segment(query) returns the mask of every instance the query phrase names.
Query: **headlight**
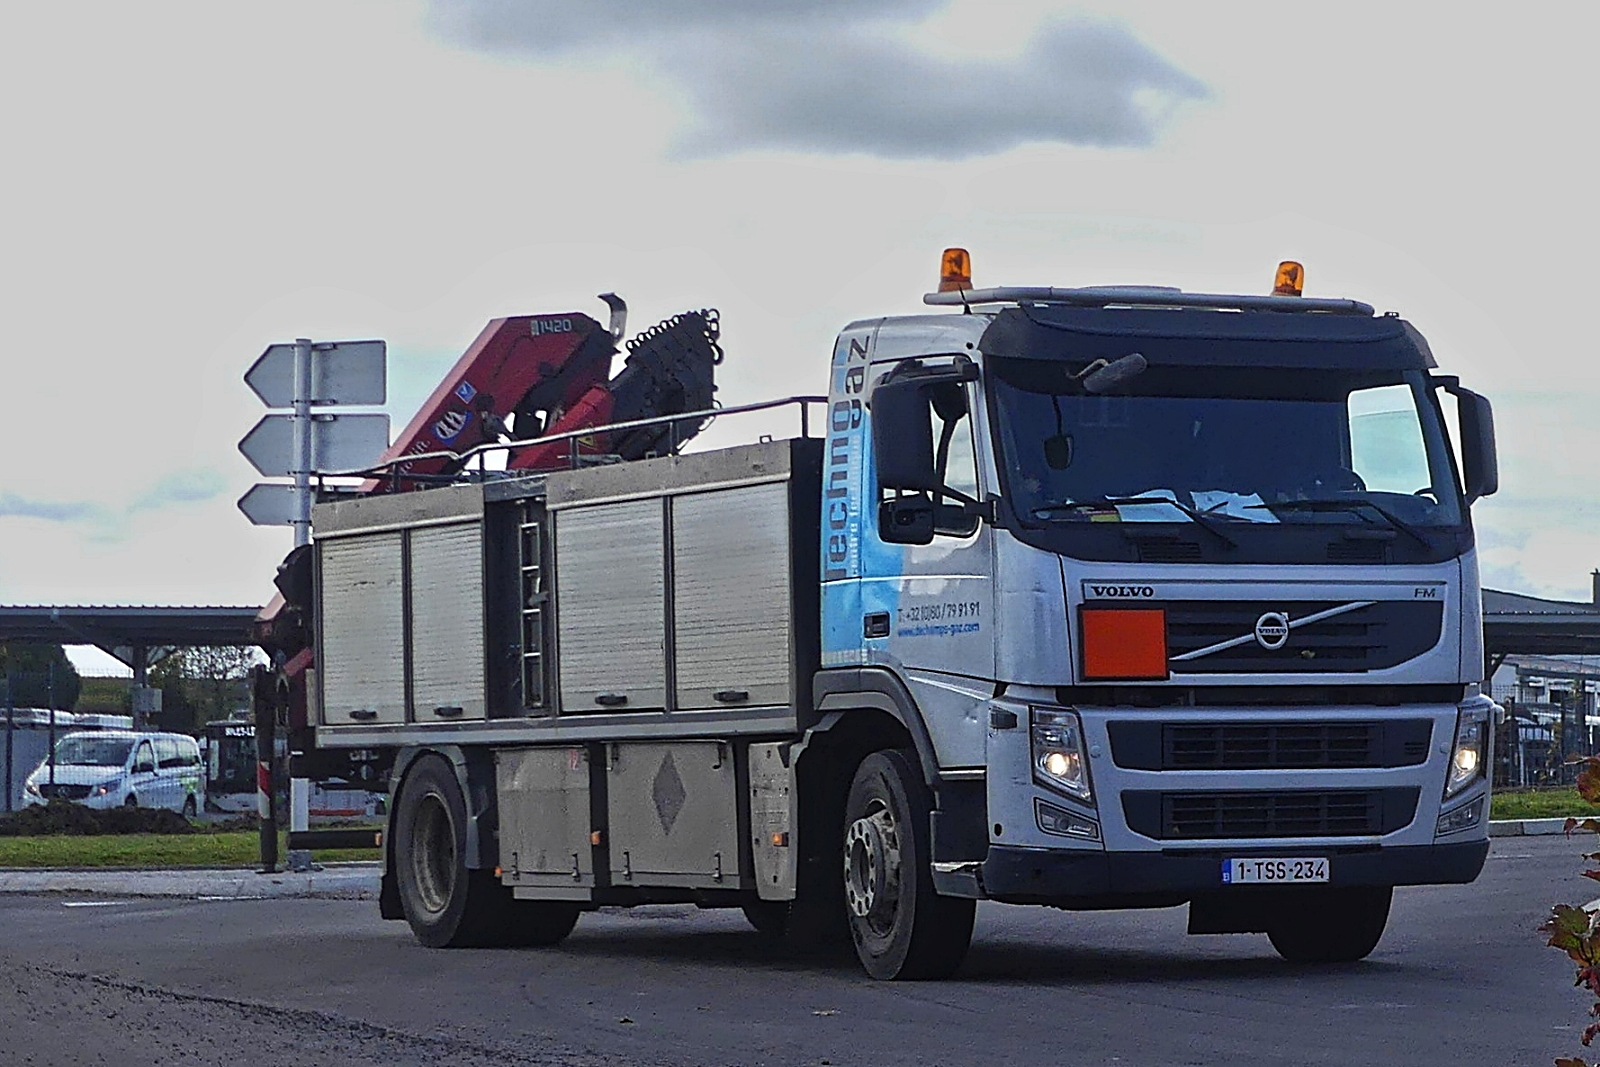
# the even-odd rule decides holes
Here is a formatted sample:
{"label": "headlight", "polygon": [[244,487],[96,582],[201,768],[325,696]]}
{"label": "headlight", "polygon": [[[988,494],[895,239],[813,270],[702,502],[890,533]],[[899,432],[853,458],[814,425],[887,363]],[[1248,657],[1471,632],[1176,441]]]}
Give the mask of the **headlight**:
{"label": "headlight", "polygon": [[1042,783],[1087,803],[1092,797],[1092,790],[1085,761],[1079,720],[1075,712],[1032,708],[1031,715],[1032,760],[1035,778]]}
{"label": "headlight", "polygon": [[24,790],[27,794],[38,797],[42,795],[36,783],[30,780],[24,784]]}
{"label": "headlight", "polygon": [[1488,706],[1462,707],[1458,712],[1455,742],[1452,750],[1443,797],[1447,800],[1457,795],[1484,776],[1488,753]]}
{"label": "headlight", "polygon": [[112,792],[118,784],[120,780],[111,780],[100,784],[94,788],[91,795],[97,797],[104,796]]}

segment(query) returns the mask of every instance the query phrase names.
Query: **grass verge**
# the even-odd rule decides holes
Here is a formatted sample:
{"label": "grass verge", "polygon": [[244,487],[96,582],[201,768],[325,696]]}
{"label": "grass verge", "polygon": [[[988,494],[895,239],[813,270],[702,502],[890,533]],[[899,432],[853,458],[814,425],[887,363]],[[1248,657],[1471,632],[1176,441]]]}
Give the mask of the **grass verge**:
{"label": "grass verge", "polygon": [[[200,833],[188,834],[131,834],[123,835],[0,837],[0,868],[36,868],[75,867],[79,868],[148,867],[254,868],[259,862],[259,835],[254,832]],[[378,850],[326,850],[312,853],[318,862],[379,859]],[[280,864],[287,855],[287,836],[280,837]]]}
{"label": "grass verge", "polygon": [[1575,788],[1545,790],[1525,790],[1497,792],[1492,797],[1491,815],[1492,819],[1531,819],[1600,816],[1600,809],[1582,799]]}

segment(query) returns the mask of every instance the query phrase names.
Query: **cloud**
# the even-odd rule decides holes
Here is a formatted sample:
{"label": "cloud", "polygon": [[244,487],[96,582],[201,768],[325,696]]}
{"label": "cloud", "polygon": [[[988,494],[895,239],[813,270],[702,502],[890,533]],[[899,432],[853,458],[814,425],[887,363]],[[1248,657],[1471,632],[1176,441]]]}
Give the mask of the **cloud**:
{"label": "cloud", "polygon": [[0,519],[9,518],[33,519],[85,528],[92,540],[98,542],[121,542],[129,536],[128,520],[137,514],[179,505],[201,503],[216,498],[226,487],[226,481],[220,473],[211,469],[198,468],[169,472],[122,507],[108,507],[102,504],[79,500],[52,500],[26,497],[11,491],[0,492]]}
{"label": "cloud", "polygon": [[441,35],[485,50],[550,54],[600,42],[637,42],[644,38],[716,30],[757,31],[763,27],[810,22],[860,22],[865,20],[924,16],[945,5],[943,0],[688,0],[434,0],[429,19]]}
{"label": "cloud", "polygon": [[30,499],[9,491],[0,493],[0,517],[15,517],[41,519],[46,521],[67,523],[95,519],[103,515],[103,509],[94,504],[83,501],[57,501]]}
{"label": "cloud", "polygon": [[545,58],[568,52],[630,57],[680,86],[693,115],[677,146],[688,155],[725,155],[752,148],[862,154],[893,158],[962,158],[1003,151],[1031,141],[1108,147],[1148,145],[1178,106],[1208,96],[1207,88],[1117,25],[1079,19],[1043,25],[1017,54],[1003,58],[946,56],[918,49],[904,31],[943,5],[939,0],[775,0],[761,5],[724,0],[691,0],[671,5],[643,0],[434,0],[434,25],[444,36],[477,49]]}
{"label": "cloud", "polygon": [[198,503],[212,499],[221,493],[226,486],[226,481],[219,472],[208,469],[190,469],[170,473],[162,477],[149,489],[134,499],[128,507],[129,513],[158,509],[176,504]]}

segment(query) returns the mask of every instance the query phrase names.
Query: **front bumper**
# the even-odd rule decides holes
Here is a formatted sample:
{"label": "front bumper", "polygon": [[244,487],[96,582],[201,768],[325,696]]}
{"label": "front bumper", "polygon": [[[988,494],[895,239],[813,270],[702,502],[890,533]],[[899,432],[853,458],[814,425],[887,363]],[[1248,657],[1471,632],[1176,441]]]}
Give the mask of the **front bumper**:
{"label": "front bumper", "polygon": [[1476,879],[1487,857],[1489,840],[1480,840],[1420,846],[1295,846],[1291,848],[1169,849],[1158,852],[1114,852],[1049,850],[991,845],[979,873],[984,896],[1004,902],[1056,904],[1069,907],[1159,906],[1180,904],[1194,895],[1221,890],[1221,861],[1234,856],[1282,857],[1328,856],[1330,884],[1336,886],[1384,886],[1469,883]]}

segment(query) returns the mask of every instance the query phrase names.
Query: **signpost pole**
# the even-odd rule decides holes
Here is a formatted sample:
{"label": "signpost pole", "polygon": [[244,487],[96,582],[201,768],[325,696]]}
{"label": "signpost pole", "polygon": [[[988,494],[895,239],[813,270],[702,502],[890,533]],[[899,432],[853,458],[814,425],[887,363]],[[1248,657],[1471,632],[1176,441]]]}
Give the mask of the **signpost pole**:
{"label": "signpost pole", "polygon": [[306,338],[297,338],[295,342],[293,416],[295,421],[291,472],[295,488],[294,545],[298,547],[310,543],[311,515],[312,422],[311,409],[313,341]]}
{"label": "signpost pole", "polygon": [[47,680],[48,728],[48,770],[49,784],[54,787],[55,781],[56,759],[55,755],[56,733],[56,724],[54,662],[47,663]]}
{"label": "signpost pole", "polygon": [[13,788],[13,780],[14,710],[11,675],[8,669],[5,675],[5,704],[6,716],[5,749],[6,762],[5,771],[5,809],[8,813],[14,811]]}

